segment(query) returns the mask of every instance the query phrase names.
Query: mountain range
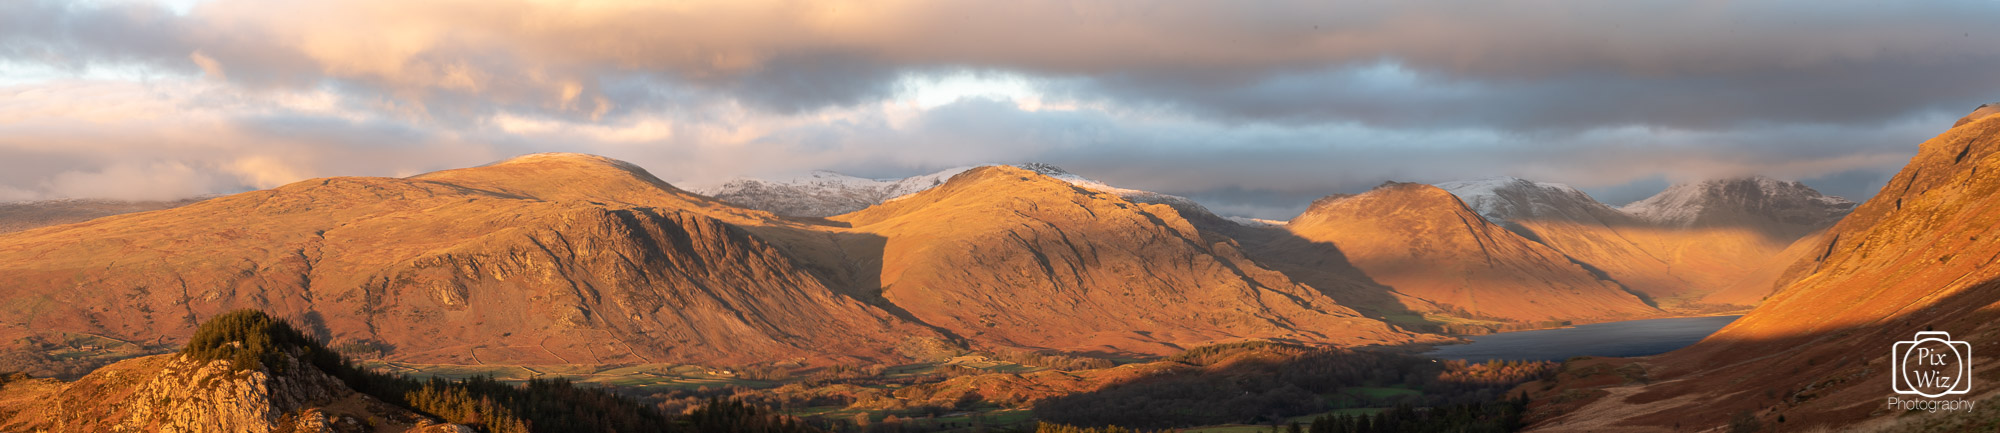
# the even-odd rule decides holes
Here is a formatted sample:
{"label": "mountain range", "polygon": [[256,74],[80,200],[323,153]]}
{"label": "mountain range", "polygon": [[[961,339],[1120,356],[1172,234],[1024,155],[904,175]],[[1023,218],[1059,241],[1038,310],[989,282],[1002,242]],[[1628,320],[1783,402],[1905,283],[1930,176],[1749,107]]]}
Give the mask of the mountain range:
{"label": "mountain range", "polygon": [[[1650,208],[1697,208],[1695,221],[1655,222],[1598,204],[1579,193],[1519,195],[1515,189],[1542,186],[1521,180],[1490,188],[1393,184],[1360,195],[1327,197],[1284,226],[1234,224],[1185,198],[1106,185],[1044,164],[970,167],[903,179],[862,181],[825,172],[787,182],[738,180],[706,196],[679,189],[626,162],[579,154],[532,154],[484,166],[396,178],[324,178],[172,207],[0,235],[0,336],[13,364],[50,362],[36,355],[80,336],[141,346],[170,344],[184,338],[203,317],[250,306],[306,324],[321,339],[382,349],[392,360],[469,364],[861,362],[917,359],[927,345],[1112,354],[1165,354],[1193,345],[1250,338],[1341,345],[1391,345],[1449,340],[1449,333],[1670,315],[1653,300],[1690,281],[1647,259],[1670,265],[1707,261],[1741,264],[1747,259],[1642,247],[1707,243],[1708,238],[1675,240],[1674,234],[1716,231],[1772,251],[1827,220],[1791,218],[1749,225],[1759,239],[1727,221],[1752,205],[1828,204],[1813,212],[1839,213],[1839,203],[1791,183],[1743,180],[1765,195],[1709,197],[1703,184],[1670,190]],[[1566,242],[1592,235],[1634,244],[1597,256]],[[1598,231],[1557,232],[1553,220]]]}

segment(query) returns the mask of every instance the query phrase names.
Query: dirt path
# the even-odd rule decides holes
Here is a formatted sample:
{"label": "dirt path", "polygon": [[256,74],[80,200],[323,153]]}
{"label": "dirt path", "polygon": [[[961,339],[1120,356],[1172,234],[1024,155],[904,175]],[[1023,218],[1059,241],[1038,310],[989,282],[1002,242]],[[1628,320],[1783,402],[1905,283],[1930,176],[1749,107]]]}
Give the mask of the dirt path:
{"label": "dirt path", "polygon": [[[1531,427],[1525,430],[1533,432],[1587,432],[1610,433],[1620,432],[1631,433],[1667,433],[1675,430],[1662,427],[1644,426],[1624,426],[1615,424],[1623,420],[1634,418],[1681,406],[1699,397],[1692,395],[1685,395],[1662,401],[1645,404],[1629,404],[1626,399],[1644,390],[1645,386],[1636,385],[1602,388],[1610,394],[1570,413]],[[1590,414],[1587,418],[1577,420],[1575,414]]]}

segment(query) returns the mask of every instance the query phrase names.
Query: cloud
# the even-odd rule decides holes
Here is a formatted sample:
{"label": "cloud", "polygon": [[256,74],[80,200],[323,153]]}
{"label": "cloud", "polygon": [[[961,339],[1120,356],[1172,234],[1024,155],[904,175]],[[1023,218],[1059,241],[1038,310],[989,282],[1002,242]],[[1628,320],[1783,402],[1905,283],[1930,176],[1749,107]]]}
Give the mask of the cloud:
{"label": "cloud", "polygon": [[194,168],[180,162],[161,161],[150,163],[118,163],[95,170],[76,170],[60,173],[50,180],[46,188],[53,195],[65,197],[90,197],[123,200],[161,200],[195,196],[217,190],[224,184],[210,172]]}
{"label": "cloud", "polygon": [[221,0],[199,4],[184,16],[144,3],[68,4],[33,0],[6,5],[10,31],[0,31],[10,56],[79,64],[138,60],[189,71],[230,69],[229,79],[252,86],[316,86],[328,79],[445,117],[474,116],[501,107],[577,115],[641,107],[597,103],[618,100],[612,81],[642,80],[663,87],[689,87],[783,114],[868,103],[890,96],[892,84],[908,73],[948,69],[999,69],[1049,79],[1078,80],[1077,97],[1170,104],[1193,111],[1257,119],[1356,120],[1387,125],[1483,125],[1508,129],[1633,124],[1712,128],[1757,121],[1847,122],[1976,103],[1974,91],[2000,90],[2000,77],[1985,73],[2000,65],[1998,3],[1968,2],[1913,7],[1869,1],[1648,1],[1611,3],[1426,1],[1371,3],[1283,2],[1256,3],[882,1],[801,3],[782,1],[683,2],[389,1],[328,2]]}
{"label": "cloud", "polygon": [[[187,5],[29,0],[0,3],[0,198],[125,194],[153,196],[261,188],[316,175],[400,175],[472,165],[530,151],[580,151],[628,159],[679,183],[824,169],[887,177],[974,163],[1044,161],[1123,186],[1194,196],[1219,209],[1277,218],[1326,193],[1355,191],[1387,180],[1440,181],[1502,174],[1569,183],[1619,199],[1657,183],[1753,173],[1808,180],[1825,189],[1864,197],[1924,139],[1973,106],[2000,97],[1999,2],[1963,2],[1914,6],[1867,1],[1400,2],[904,1],[555,2],[522,0],[356,1],[216,0]],[[161,183],[117,192],[122,180],[157,175]],[[47,72],[8,77],[10,64]]]}

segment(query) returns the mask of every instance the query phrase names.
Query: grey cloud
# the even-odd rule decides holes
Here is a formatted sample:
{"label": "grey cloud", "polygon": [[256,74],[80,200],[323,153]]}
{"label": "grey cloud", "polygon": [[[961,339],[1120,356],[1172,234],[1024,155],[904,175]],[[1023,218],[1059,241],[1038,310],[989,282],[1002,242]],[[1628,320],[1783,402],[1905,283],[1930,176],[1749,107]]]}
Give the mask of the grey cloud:
{"label": "grey cloud", "polygon": [[1780,125],[1715,132],[1630,129],[1538,134],[1501,134],[1483,130],[1411,131],[1353,126],[1289,125],[1240,126],[1224,122],[1193,120],[1154,124],[1095,111],[1023,111],[993,100],[966,100],[929,112],[906,131],[858,125],[819,125],[791,132],[819,155],[837,155],[814,167],[875,176],[909,175],[956,165],[1001,162],[1048,162],[1115,185],[1189,196],[1220,211],[1265,218],[1290,218],[1313,199],[1327,194],[1360,192],[1388,180],[1432,183],[1504,175],[1570,184],[1601,195],[1599,199],[1615,205],[1656,193],[1668,183],[1757,174],[1804,180],[1828,193],[1863,201],[1880,185],[1879,173],[1894,173],[1914,152],[1918,143],[1948,126],[1949,113],[1909,117],[1887,125]]}
{"label": "grey cloud", "polygon": [[[1862,1],[1476,2],[1472,1],[1199,3],[1026,1],[999,3],[966,1],[842,4],[735,2],[671,6],[640,4],[562,7],[530,2],[307,2],[219,0],[180,17],[146,4],[99,7],[39,1],[13,3],[4,45],[13,56],[77,62],[139,60],[192,72],[191,52],[200,51],[247,85],[315,86],[329,79],[451,119],[501,107],[594,119],[632,106],[596,103],[620,98],[604,80],[640,75],[666,86],[698,86],[776,113],[793,113],[880,99],[898,74],[952,68],[1003,70],[1052,79],[1092,83],[1074,90],[1080,97],[1169,104],[1189,111],[1277,121],[1359,121],[1386,126],[1487,126],[1506,129],[1574,128],[1635,123],[1679,127],[1726,127],[1743,122],[1847,122],[1966,104],[2000,91],[1999,65],[2000,3],[1966,2],[1908,5]],[[1421,76],[1420,89],[1372,88],[1342,71],[1383,62],[1403,65]]]}

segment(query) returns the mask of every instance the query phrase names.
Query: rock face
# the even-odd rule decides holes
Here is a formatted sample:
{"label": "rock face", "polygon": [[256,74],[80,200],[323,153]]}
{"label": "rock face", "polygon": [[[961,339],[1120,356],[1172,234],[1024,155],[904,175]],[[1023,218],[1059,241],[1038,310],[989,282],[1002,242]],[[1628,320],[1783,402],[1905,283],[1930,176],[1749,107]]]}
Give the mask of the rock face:
{"label": "rock face", "polygon": [[[1546,421],[1544,425],[1606,423],[1663,428],[1687,421],[1695,430],[1721,425],[1737,413],[1748,411],[1768,426],[1784,415],[1787,428],[1810,429],[1816,425],[1847,426],[1872,418],[1892,418],[1903,413],[1886,409],[1884,399],[1891,396],[1891,346],[1923,331],[1943,331],[1980,349],[2000,344],[2000,315],[1992,308],[2000,299],[2000,231],[2000,179],[1990,173],[2000,172],[2000,118],[1985,117],[1958,126],[1922,144],[1917,155],[1877,195],[1833,227],[1782,280],[1792,282],[1750,313],[1694,346],[1654,358],[1653,384],[1620,393],[1631,397],[1603,404],[1623,404],[1618,420],[1599,419],[1608,413],[1588,408]],[[1975,350],[1972,394],[1942,398],[1978,400],[1993,394],[1992,349]]]}
{"label": "rock face", "polygon": [[1360,315],[1316,291],[1248,260],[1233,240],[1201,232],[1170,206],[1140,203],[1019,168],[992,165],[967,171],[943,186],[834,219],[852,224],[855,230],[882,237],[880,285],[883,297],[922,321],[967,338],[1030,347],[1162,353],[1184,344],[1247,338],[1278,338],[1347,344],[1389,343],[1416,337]]}
{"label": "rock face", "polygon": [[1442,312],[1515,321],[1582,320],[1639,317],[1661,313],[1641,299],[1573,261],[1560,252],[1491,223],[1447,191],[1428,185],[1392,182],[1360,195],[1326,197],[1316,202],[1304,213],[1284,226],[1294,237],[1292,250],[1326,249],[1315,254],[1342,256],[1366,278],[1404,297],[1404,307],[1416,312]]}
{"label": "rock face", "polygon": [[1853,208],[1853,203],[1837,197],[1827,197],[1799,183],[1756,177],[1675,185],[1655,196],[1616,210],[1569,186],[1508,178],[1439,184],[1454,193],[1484,217],[1588,265],[1633,291],[1648,295],[1664,308],[1695,312],[1753,306],[1774,290],[1777,277],[1805,247],[1792,248],[1835,222]]}
{"label": "rock face", "polygon": [[9,430],[43,430],[53,432],[234,432],[257,433],[280,432],[455,432],[464,426],[447,425],[355,392],[336,379],[293,359],[281,369],[235,371],[227,360],[195,361],[176,354],[137,358],[113,364],[70,384],[47,382],[8,385],[8,394],[32,394],[12,399],[8,402],[30,402],[26,407],[5,407],[15,415],[0,426]]}

